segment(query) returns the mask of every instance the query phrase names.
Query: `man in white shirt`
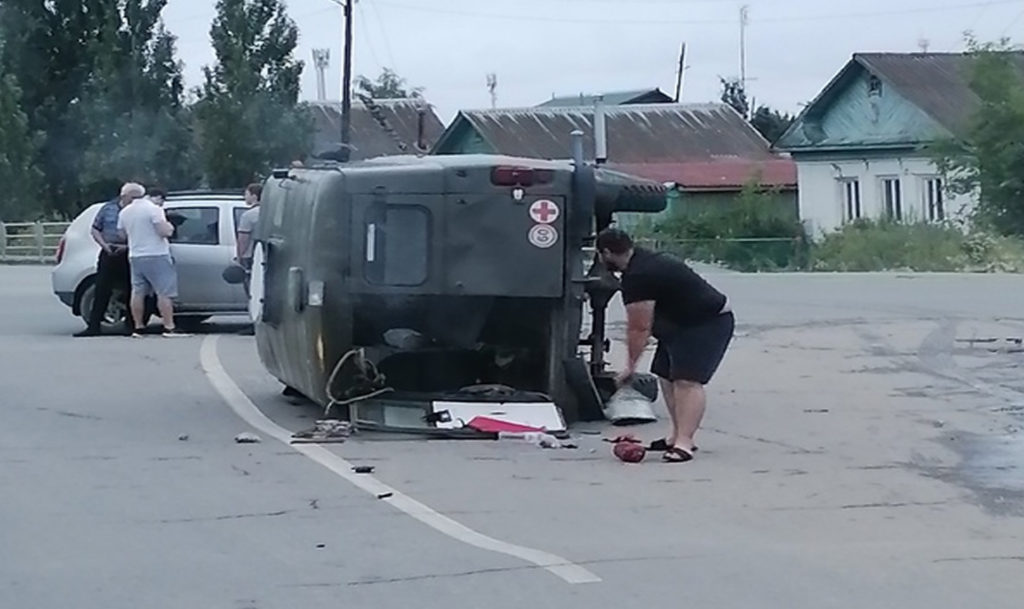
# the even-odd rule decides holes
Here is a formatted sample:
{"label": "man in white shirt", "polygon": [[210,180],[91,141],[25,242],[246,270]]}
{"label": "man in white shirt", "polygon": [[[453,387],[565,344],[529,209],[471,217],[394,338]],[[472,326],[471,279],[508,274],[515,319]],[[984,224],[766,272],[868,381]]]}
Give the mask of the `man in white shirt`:
{"label": "man in white shirt", "polygon": [[118,218],[118,229],[126,235],[128,243],[128,255],[131,267],[131,279],[132,287],[130,305],[134,323],[133,337],[141,337],[144,329],[143,320],[146,295],[156,293],[158,310],[164,325],[163,335],[168,337],[181,336],[176,330],[173,317],[173,299],[177,297],[177,276],[170,253],[169,238],[174,234],[174,226],[167,220],[163,209],[146,196],[145,188],[135,183],[124,184],[122,193],[132,197],[132,201],[120,211]]}

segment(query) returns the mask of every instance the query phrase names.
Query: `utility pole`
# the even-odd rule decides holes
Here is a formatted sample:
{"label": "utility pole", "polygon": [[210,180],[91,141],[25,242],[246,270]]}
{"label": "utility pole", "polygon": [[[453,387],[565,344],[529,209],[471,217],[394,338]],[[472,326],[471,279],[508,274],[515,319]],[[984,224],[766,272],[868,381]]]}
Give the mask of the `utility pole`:
{"label": "utility pole", "polygon": [[345,159],[347,158],[350,144],[351,120],[351,77],[353,11],[352,6],[355,0],[346,0],[342,3],[344,20],[343,72],[342,79],[341,142],[344,150]]}
{"label": "utility pole", "polygon": [[746,31],[749,21],[749,9],[748,5],[743,5],[740,9],[740,83],[744,93],[746,90]]}
{"label": "utility pole", "polygon": [[686,51],[686,44],[684,41],[681,46],[681,50],[679,58],[677,78],[675,91],[674,102],[679,103],[681,97],[681,93],[685,69],[686,69],[685,63]]}

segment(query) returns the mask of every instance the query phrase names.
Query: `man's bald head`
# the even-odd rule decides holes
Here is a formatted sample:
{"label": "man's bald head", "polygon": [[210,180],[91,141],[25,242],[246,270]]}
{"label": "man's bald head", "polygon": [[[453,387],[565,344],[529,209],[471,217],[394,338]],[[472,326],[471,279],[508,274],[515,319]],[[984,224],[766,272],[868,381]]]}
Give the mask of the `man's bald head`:
{"label": "man's bald head", "polygon": [[120,192],[121,199],[126,203],[138,198],[145,196],[145,189],[141,184],[134,182],[128,182],[123,185]]}

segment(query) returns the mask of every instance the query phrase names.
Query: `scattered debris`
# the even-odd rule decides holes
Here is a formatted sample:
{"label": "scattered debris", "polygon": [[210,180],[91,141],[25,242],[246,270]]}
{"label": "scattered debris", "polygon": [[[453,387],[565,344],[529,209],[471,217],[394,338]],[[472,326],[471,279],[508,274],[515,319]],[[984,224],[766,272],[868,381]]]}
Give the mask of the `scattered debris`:
{"label": "scattered debris", "polygon": [[945,426],[945,421],[939,420],[937,420],[933,422],[933,426],[937,428],[941,428]]}
{"label": "scattered debris", "polygon": [[377,496],[378,499],[384,499],[389,498],[393,496],[393,492],[387,492],[383,493],[379,493]]}
{"label": "scattered debris", "polygon": [[353,471],[358,474],[372,474],[375,468],[374,466],[367,466],[356,466],[352,467]]}
{"label": "scattered debris", "polygon": [[581,430],[579,433],[583,435],[597,436],[601,434],[601,430]]}
{"label": "scattered debris", "polygon": [[318,503],[318,499],[312,499],[309,503],[310,507],[315,510],[319,509]]}
{"label": "scattered debris", "polygon": [[498,433],[498,440],[517,440],[526,442],[547,449],[574,448],[577,447],[571,443],[565,444],[554,436],[543,431],[528,431],[524,432],[516,431],[503,431]]}
{"label": "scattered debris", "polygon": [[632,439],[620,441],[615,443],[612,451],[615,456],[620,460],[627,463],[638,463],[644,460],[647,450],[643,445]]}
{"label": "scattered debris", "polygon": [[260,437],[253,433],[249,432],[244,432],[236,435],[234,439],[236,443],[260,443],[261,441]]}
{"label": "scattered debris", "polygon": [[804,409],[803,413],[830,413],[829,409]]}
{"label": "scattered debris", "polygon": [[188,441],[190,437],[189,434],[182,434],[178,436],[178,440],[181,441]]}
{"label": "scattered debris", "polygon": [[313,427],[308,429],[296,432],[292,436],[292,443],[341,443],[346,441],[349,436],[353,433],[353,427],[350,422],[333,419],[322,419],[316,421]]}

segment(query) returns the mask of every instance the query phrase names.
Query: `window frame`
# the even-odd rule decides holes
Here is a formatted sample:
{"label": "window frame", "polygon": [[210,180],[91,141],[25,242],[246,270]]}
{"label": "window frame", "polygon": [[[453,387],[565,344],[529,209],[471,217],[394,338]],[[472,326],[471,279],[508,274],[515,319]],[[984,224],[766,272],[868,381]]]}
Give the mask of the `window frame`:
{"label": "window frame", "polygon": [[[947,201],[945,195],[945,180],[940,176],[923,176],[921,181],[922,185],[922,195],[925,218],[930,222],[935,223],[943,222],[947,220],[949,216],[946,208]],[[938,217],[933,213],[937,208],[939,211]]]}
{"label": "window frame", "polygon": [[184,205],[167,206],[165,210],[165,215],[170,216],[185,210],[213,211],[215,213],[217,226],[215,233],[215,243],[203,242],[181,241],[178,235],[178,227],[176,224],[174,233],[169,240],[172,245],[191,245],[209,247],[215,247],[224,245],[221,233],[221,207],[215,204],[205,205],[182,204]]}
{"label": "window frame", "polygon": [[905,221],[906,216],[905,212],[903,190],[904,191],[902,179],[898,176],[880,176],[879,179],[883,217],[891,221],[897,222],[901,222]]}
{"label": "window frame", "polygon": [[[362,275],[367,284],[384,288],[416,288],[427,284],[431,278],[431,265],[433,245],[433,213],[429,207],[416,203],[384,203],[367,207],[364,215],[363,228],[361,239],[363,240]],[[422,277],[415,283],[408,281],[396,282],[387,280],[387,236],[386,232],[387,219],[387,214],[394,211],[413,211],[423,216],[423,250],[424,260]],[[380,272],[373,272],[378,267]]]}
{"label": "window frame", "polygon": [[[839,178],[837,181],[839,187],[842,218],[844,223],[850,223],[864,218],[863,207],[863,200],[859,178]],[[856,207],[856,215],[852,214],[852,206]],[[855,195],[855,199],[851,199],[851,192]]]}

